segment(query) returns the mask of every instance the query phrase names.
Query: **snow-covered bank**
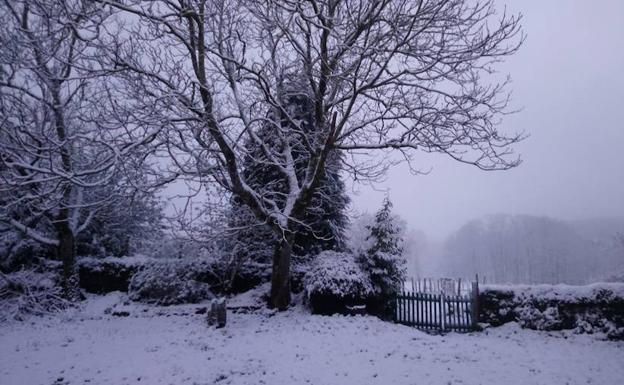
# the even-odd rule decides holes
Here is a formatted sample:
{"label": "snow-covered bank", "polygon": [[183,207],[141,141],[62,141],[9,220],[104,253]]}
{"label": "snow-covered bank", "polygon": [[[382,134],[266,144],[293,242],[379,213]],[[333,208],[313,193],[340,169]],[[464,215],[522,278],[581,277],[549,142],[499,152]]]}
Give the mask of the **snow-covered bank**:
{"label": "snow-covered bank", "polygon": [[[523,384],[624,384],[624,343],[600,341],[591,336],[541,332],[521,329],[514,323],[480,333],[461,335],[431,336],[411,328],[381,321],[373,317],[313,316],[300,307],[284,313],[272,313],[265,310],[247,314],[230,312],[226,329],[212,329],[205,326],[203,315],[193,314],[199,305],[161,308],[145,306],[114,306],[125,297],[116,294],[103,297],[94,297],[78,312],[70,311],[53,318],[34,318],[28,323],[14,323],[0,327],[0,383],[20,385],[81,384],[290,384]],[[126,318],[111,314],[125,315],[124,310],[130,313]]]}

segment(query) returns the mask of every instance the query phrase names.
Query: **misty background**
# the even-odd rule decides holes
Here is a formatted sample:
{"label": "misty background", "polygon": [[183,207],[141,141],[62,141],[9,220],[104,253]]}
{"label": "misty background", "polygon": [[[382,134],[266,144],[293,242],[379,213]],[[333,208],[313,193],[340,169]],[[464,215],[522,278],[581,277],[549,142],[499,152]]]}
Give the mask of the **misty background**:
{"label": "misty background", "polygon": [[[505,116],[498,129],[507,133],[525,132],[529,137],[513,147],[522,160],[521,166],[505,171],[483,171],[439,154],[416,154],[413,165],[422,172],[414,176],[406,163],[390,169],[383,181],[373,184],[354,183],[349,177],[345,178],[351,200],[350,208],[352,245],[366,241],[362,237],[365,227],[386,195],[393,201],[395,213],[403,220],[405,240],[405,254],[409,261],[409,275],[471,277],[477,272],[489,282],[508,283],[582,283],[624,278],[624,117],[624,38],[624,1],[606,0],[590,5],[582,0],[508,2],[499,0],[496,5],[498,13],[521,14],[526,39],[520,50],[498,66],[500,77],[511,75],[512,106],[516,113]],[[176,199],[193,191],[195,203],[209,199],[204,192],[177,181],[164,192],[172,204],[166,211],[174,214],[188,202],[184,199]]]}
{"label": "misty background", "polygon": [[[373,212],[387,193],[392,200],[396,211],[418,235],[419,243],[430,245],[418,253],[420,268],[416,273],[428,274],[461,273],[455,269],[440,267],[443,243],[471,220],[487,221],[505,214],[552,218],[555,225],[568,225],[570,233],[557,240],[554,235],[544,235],[552,244],[565,243],[577,236],[584,245],[578,256],[569,256],[574,260],[594,259],[594,263],[607,265],[592,273],[604,278],[605,273],[624,264],[624,251],[616,256],[605,257],[606,249],[618,247],[617,234],[624,231],[624,72],[624,2],[612,0],[589,3],[578,0],[532,1],[498,2],[499,12],[521,13],[527,37],[522,48],[499,67],[502,73],[509,73],[512,78],[512,105],[520,111],[506,117],[499,127],[506,132],[526,131],[530,137],[514,147],[524,162],[518,167],[507,171],[485,172],[438,155],[422,154],[416,167],[429,173],[410,177],[406,164],[391,169],[385,182],[373,186],[352,185],[352,208],[356,213]],[[484,240],[475,237],[465,241],[465,248],[484,248]],[[519,222],[538,223],[540,218],[516,217],[509,220],[519,226]],[[583,277],[576,276],[563,281],[580,282]],[[516,232],[518,242],[522,243],[523,235]],[[569,243],[558,252],[565,254]],[[483,270],[483,266],[475,266],[474,271]],[[510,276],[499,279],[513,281]]]}

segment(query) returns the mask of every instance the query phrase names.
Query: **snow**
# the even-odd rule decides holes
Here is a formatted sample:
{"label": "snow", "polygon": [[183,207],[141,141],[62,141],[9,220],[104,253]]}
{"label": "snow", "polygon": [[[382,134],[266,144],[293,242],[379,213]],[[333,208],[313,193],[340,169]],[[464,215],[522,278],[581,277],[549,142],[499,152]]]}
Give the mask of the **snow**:
{"label": "snow", "polygon": [[[93,296],[78,310],[71,310],[51,318],[33,318],[28,322],[6,324],[0,327],[0,384],[175,384],[358,384],[574,384],[624,384],[624,343],[601,341],[590,336],[526,330],[514,324],[470,334],[429,335],[412,328],[385,322],[370,316],[314,316],[301,306],[279,313],[262,309],[248,313],[229,311],[227,327],[220,329],[206,327],[204,315],[194,314],[204,304],[161,307],[130,303],[124,293],[112,293],[106,296]],[[260,298],[258,290],[227,301],[234,305],[251,305]],[[125,309],[129,316],[115,316]]]}
{"label": "snow", "polygon": [[513,292],[516,297],[521,298],[538,298],[546,300],[556,300],[572,302],[578,302],[584,300],[591,301],[600,296],[608,295],[610,297],[624,298],[624,283],[595,283],[593,284],[580,286],[563,284],[551,285],[547,284],[535,285],[480,285],[480,291],[484,292],[491,291]]}
{"label": "snow", "polygon": [[78,262],[82,265],[87,265],[96,268],[101,266],[107,263],[126,266],[127,267],[140,267],[159,262],[167,262],[167,260],[154,258],[139,254],[131,256],[115,257],[110,256],[105,258],[85,257],[81,257]]}

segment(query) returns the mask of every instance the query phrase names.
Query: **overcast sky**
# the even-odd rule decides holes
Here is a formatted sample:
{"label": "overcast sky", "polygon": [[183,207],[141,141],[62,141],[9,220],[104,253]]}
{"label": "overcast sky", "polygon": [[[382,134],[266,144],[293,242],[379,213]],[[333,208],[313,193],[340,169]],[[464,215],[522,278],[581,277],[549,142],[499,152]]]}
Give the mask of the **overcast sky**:
{"label": "overcast sky", "polygon": [[[603,0],[591,2],[579,0],[537,0],[507,1],[499,0],[500,11],[507,4],[508,11],[523,14],[523,25],[527,38],[521,50],[498,68],[512,75],[513,105],[523,110],[503,121],[502,130],[512,132],[526,130],[531,137],[514,148],[522,155],[523,164],[511,171],[486,172],[436,156],[427,155],[420,157],[419,168],[426,169],[433,168],[429,175],[410,176],[406,167],[395,167],[385,182],[377,185],[378,189],[388,189],[397,211],[411,226],[422,230],[433,238],[442,238],[470,219],[486,214],[504,213],[544,215],[567,219],[613,216],[624,216],[624,0]],[[359,211],[375,212],[385,194],[365,186],[355,186],[359,191],[353,198],[353,208]]]}

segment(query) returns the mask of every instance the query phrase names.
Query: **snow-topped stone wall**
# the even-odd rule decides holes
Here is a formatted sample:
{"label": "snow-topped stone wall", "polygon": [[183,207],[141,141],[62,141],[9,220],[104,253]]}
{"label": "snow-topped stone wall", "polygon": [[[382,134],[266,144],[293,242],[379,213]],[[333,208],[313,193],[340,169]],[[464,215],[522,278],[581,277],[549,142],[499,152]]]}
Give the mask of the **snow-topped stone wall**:
{"label": "snow-topped stone wall", "polygon": [[538,330],[572,330],[579,333],[602,333],[609,339],[624,339],[624,283],[598,283],[585,286],[555,285],[516,285],[512,286],[494,285],[485,285],[480,288],[479,304],[480,322],[496,326],[515,321],[523,327]]}

